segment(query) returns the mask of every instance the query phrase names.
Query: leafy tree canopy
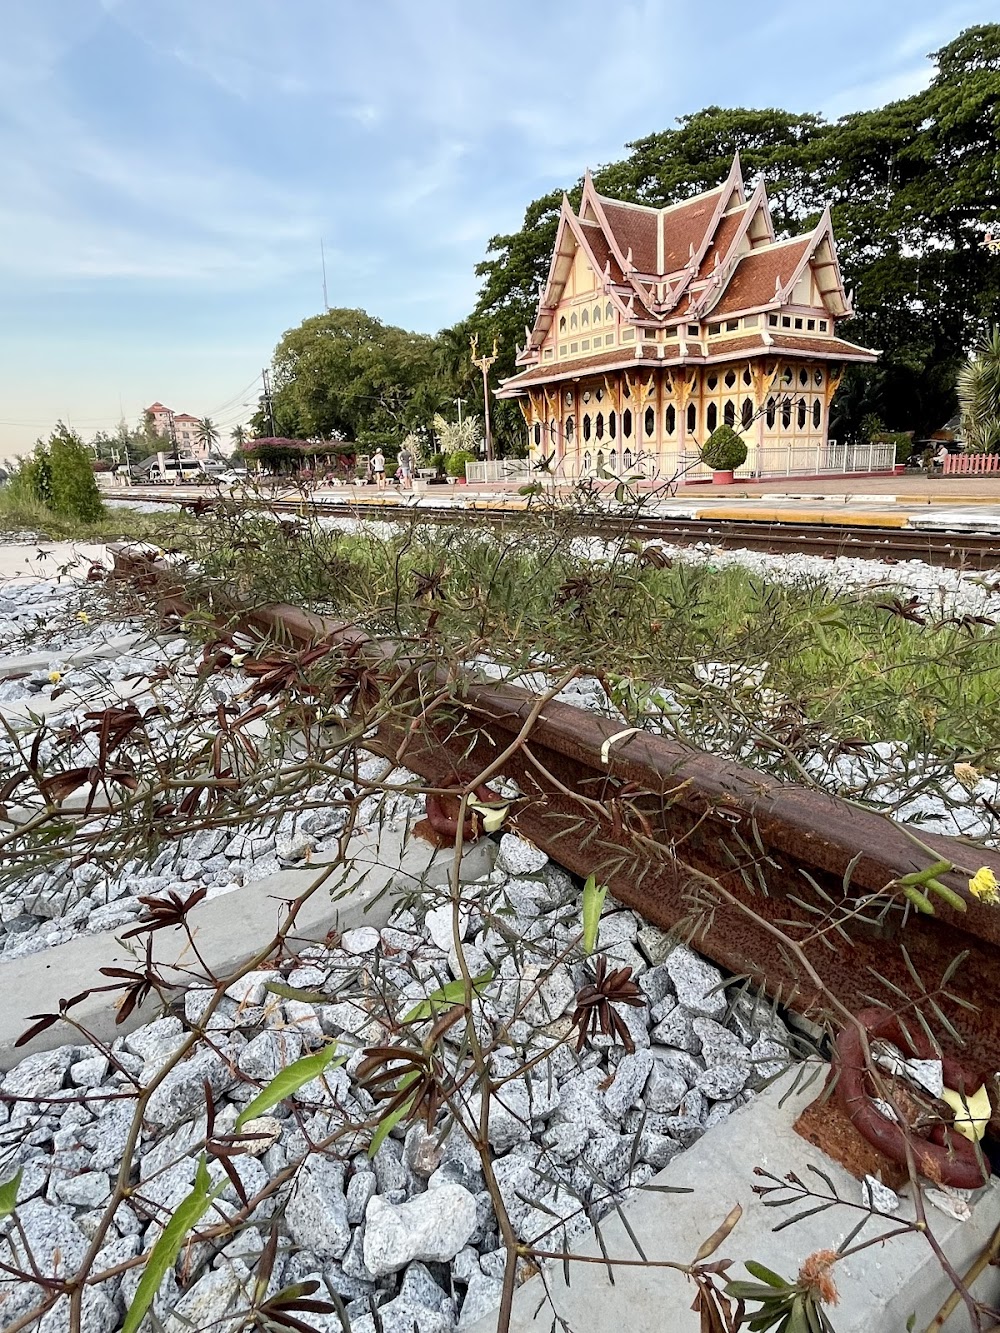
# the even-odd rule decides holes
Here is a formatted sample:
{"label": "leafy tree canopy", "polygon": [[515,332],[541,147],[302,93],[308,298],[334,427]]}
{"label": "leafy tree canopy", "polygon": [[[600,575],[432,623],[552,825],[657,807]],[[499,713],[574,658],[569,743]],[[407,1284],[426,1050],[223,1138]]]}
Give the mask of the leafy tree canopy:
{"label": "leafy tree canopy", "polygon": [[[843,336],[884,353],[876,366],[850,369],[833,404],[832,434],[838,439],[861,439],[863,418],[876,414],[890,428],[927,436],[956,410],[955,379],[969,349],[1000,315],[1000,259],[980,245],[984,229],[1000,220],[1000,23],[968,28],[934,55],[935,73],[927,88],[908,98],[830,122],[817,115],[712,105],[628,145],[628,155],[595,171],[595,185],[603,194],[662,207],[713,187],[725,177],[738,150],[748,184],[765,179],[778,235],[811,228],[830,202],[847,287],[855,292],[855,318],[841,326]],[[388,326],[361,310],[336,309],[308,319],[282,337],[274,357],[274,430],[262,409],[253,421],[257,433],[400,440],[412,430],[429,442],[434,414],[454,417],[453,398],[462,396],[467,413],[483,413],[482,378],[469,357],[469,335],[476,331],[485,347],[497,337],[500,353],[491,380],[514,373],[516,350],[533,321],[556,235],[562,192],[558,188],[528,204],[520,230],[493,237],[476,271],[482,282],[477,306],[466,320],[431,337]],[[491,403],[492,434],[502,453],[523,446],[523,425],[516,403]],[[570,201],[578,206],[583,180],[568,186]]]}

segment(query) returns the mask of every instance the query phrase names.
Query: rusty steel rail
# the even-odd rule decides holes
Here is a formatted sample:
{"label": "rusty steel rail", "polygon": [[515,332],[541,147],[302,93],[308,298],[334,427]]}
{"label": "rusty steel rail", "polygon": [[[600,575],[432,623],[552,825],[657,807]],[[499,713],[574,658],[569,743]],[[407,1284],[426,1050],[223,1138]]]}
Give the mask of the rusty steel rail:
{"label": "rusty steel rail", "polygon": [[[692,939],[697,948],[734,975],[744,975],[799,1013],[833,1019],[823,987],[854,1012],[871,1007],[873,997],[893,1009],[901,1003],[891,987],[915,997],[918,992],[901,945],[924,985],[933,992],[956,956],[967,955],[948,987],[977,1007],[974,1012],[939,997],[937,1002],[965,1044],[937,1032],[945,1055],[960,1062],[969,1080],[986,1081],[1000,1066],[1000,1007],[995,1004],[1000,912],[970,895],[964,871],[940,876],[967,904],[964,913],[936,899],[934,916],[883,912],[878,920],[853,917],[845,936],[830,930],[827,947],[813,947],[808,958],[823,986],[813,985],[785,944],[816,929],[822,893],[834,915],[939,858],[971,871],[986,865],[1000,880],[1000,853],[953,837],[921,832],[922,849],[902,825],[827,793],[791,784],[654,733],[622,731],[620,722],[552,700],[538,711],[538,697],[513,685],[460,681],[445,705],[425,714],[427,677],[411,672],[398,645],[371,638],[361,630],[285,604],[237,612],[240,625],[297,649],[322,642],[362,655],[395,683],[393,719],[382,721],[371,747],[413,769],[434,788],[465,787],[509,750],[500,772],[517,783],[525,796],[512,803],[512,825],[566,868],[583,877],[594,872],[619,900],[665,930],[691,925],[693,888],[709,907]],[[176,572],[161,564],[159,593],[163,609],[183,613],[186,600]],[[137,561],[118,550],[115,569],[134,576]],[[139,561],[148,579],[157,566]],[[712,889],[717,880],[730,898]]]}
{"label": "rusty steel rail", "polygon": [[[894,563],[914,559],[942,567],[986,570],[1000,567],[1000,534],[955,530],[939,531],[852,525],[849,513],[835,523],[816,524],[762,520],[730,520],[604,513],[585,516],[588,535],[610,538],[626,536],[637,541],[656,541],[682,546],[706,543],[724,549],[746,549],[775,554],[811,554],[826,558],[842,556]],[[418,510],[401,504],[326,502],[314,498],[307,500],[271,500],[254,507],[298,517],[341,516],[345,518],[403,522],[414,519],[446,525],[468,523],[471,518],[492,525],[515,526],[529,515],[544,517],[545,509],[515,510],[481,504],[474,509],[421,506]],[[210,508],[217,503],[215,497],[124,496],[145,502],[175,506],[198,505]]]}

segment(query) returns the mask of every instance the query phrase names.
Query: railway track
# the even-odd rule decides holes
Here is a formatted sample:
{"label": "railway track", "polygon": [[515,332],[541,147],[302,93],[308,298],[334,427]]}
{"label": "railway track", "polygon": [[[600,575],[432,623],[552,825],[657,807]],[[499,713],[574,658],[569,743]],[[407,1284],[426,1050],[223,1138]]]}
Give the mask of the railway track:
{"label": "railway track", "polygon": [[[810,554],[832,559],[841,556],[881,561],[888,564],[915,559],[937,566],[978,570],[1000,568],[1000,534],[873,527],[829,520],[823,524],[789,523],[606,514],[586,514],[577,521],[595,536],[619,537],[625,534],[641,542],[662,542],[672,545],[708,545],[726,549],[744,549],[776,554]],[[469,522],[470,511],[464,508],[420,506],[419,510],[397,504],[327,502],[278,499],[259,506],[280,514],[412,522],[415,513],[428,522],[455,525]],[[545,511],[481,506],[471,511],[476,520],[507,528],[524,521],[527,515],[541,516]],[[214,504],[212,497],[190,496],[177,497],[124,492],[114,498],[173,506]]]}
{"label": "railway track", "polygon": [[[953,837],[921,832],[919,841],[905,825],[819,790],[780,782],[766,773],[711,755],[660,734],[621,729],[620,721],[536,696],[516,686],[465,680],[458,692],[444,668],[412,667],[399,646],[347,625],[285,604],[242,610],[230,605],[239,627],[295,651],[323,644],[352,663],[366,662],[398,707],[365,745],[403,762],[434,788],[459,790],[505,755],[500,771],[527,795],[513,804],[516,829],[582,878],[594,873],[622,902],[665,930],[691,927],[694,900],[709,904],[694,937],[697,947],[733,974],[747,976],[772,996],[803,1014],[841,1022],[828,997],[857,1012],[881,994],[887,1007],[899,1007],[901,995],[916,996],[915,973],[932,993],[960,955],[965,959],[947,986],[960,1000],[936,999],[949,1024],[936,1033],[944,1050],[983,1083],[1000,1067],[1000,1008],[981,999],[995,992],[1000,910],[975,898],[968,889],[969,874],[985,866],[1000,880],[1000,852]],[[862,904],[873,894],[884,904],[886,887],[926,869],[936,858],[950,867],[939,876],[954,895],[929,916],[898,910],[866,913]],[[182,571],[123,546],[115,549],[115,571],[126,580],[139,578],[167,615],[187,612]],[[812,936],[818,915],[831,922],[809,956],[811,972],[789,953],[786,939]],[[449,689],[448,703],[426,713],[425,701],[441,688]],[[843,930],[831,923],[848,915]]]}

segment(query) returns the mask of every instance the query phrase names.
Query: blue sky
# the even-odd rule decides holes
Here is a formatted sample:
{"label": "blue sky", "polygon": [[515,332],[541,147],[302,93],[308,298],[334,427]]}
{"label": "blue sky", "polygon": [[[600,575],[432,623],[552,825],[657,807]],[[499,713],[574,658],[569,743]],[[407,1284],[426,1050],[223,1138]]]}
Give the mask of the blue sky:
{"label": "blue sky", "polygon": [[771,0],[764,6],[727,0],[702,5],[670,0],[510,0],[486,4],[457,0],[5,0],[0,65],[0,155],[5,177],[0,199],[0,457],[24,449],[60,416],[86,433],[138,415],[153,400],[231,425],[249,415],[250,385],[284,330],[322,309],[319,240],[325,240],[330,304],[359,305],[388,321],[431,332],[466,314],[476,297],[475,267],[491,234],[516,229],[529,200],[622,153],[624,143],[712,102],[817,111],[833,116],[907,95],[929,79],[927,54],[970,24],[1000,18],[1000,5],[939,0]]}

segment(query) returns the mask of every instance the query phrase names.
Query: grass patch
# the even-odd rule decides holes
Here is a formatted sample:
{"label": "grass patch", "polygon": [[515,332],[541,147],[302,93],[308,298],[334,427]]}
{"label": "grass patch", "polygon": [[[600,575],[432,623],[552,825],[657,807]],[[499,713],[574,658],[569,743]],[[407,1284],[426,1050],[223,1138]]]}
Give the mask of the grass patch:
{"label": "grass patch", "polygon": [[101,516],[89,521],[58,514],[13,482],[0,488],[0,533],[30,533],[56,540],[74,540],[94,542],[121,540],[139,540],[157,542],[182,540],[195,524],[188,516],[170,512],[145,513],[126,507],[105,508]]}
{"label": "grass patch", "polygon": [[[460,655],[479,648],[509,662],[580,668],[603,676],[626,711],[642,711],[651,684],[682,703],[683,733],[696,744],[709,746],[729,729],[738,748],[763,741],[793,755],[825,737],[837,742],[898,740],[911,749],[964,758],[989,768],[1000,762],[1000,722],[994,702],[1000,691],[1000,638],[990,625],[949,623],[942,615],[920,626],[881,606],[892,594],[835,597],[820,580],[770,585],[738,567],[713,568],[678,561],[665,569],[646,563],[624,545],[613,559],[596,562],[584,558],[572,527],[562,523],[519,524],[505,536],[474,526],[446,529],[417,521],[384,539],[371,532],[349,535],[312,525],[238,513],[234,508],[209,518],[181,543],[197,555],[207,588],[220,583],[250,601],[285,601],[355,621],[376,635],[428,638]],[[725,663],[732,671],[707,671],[705,663]]]}

